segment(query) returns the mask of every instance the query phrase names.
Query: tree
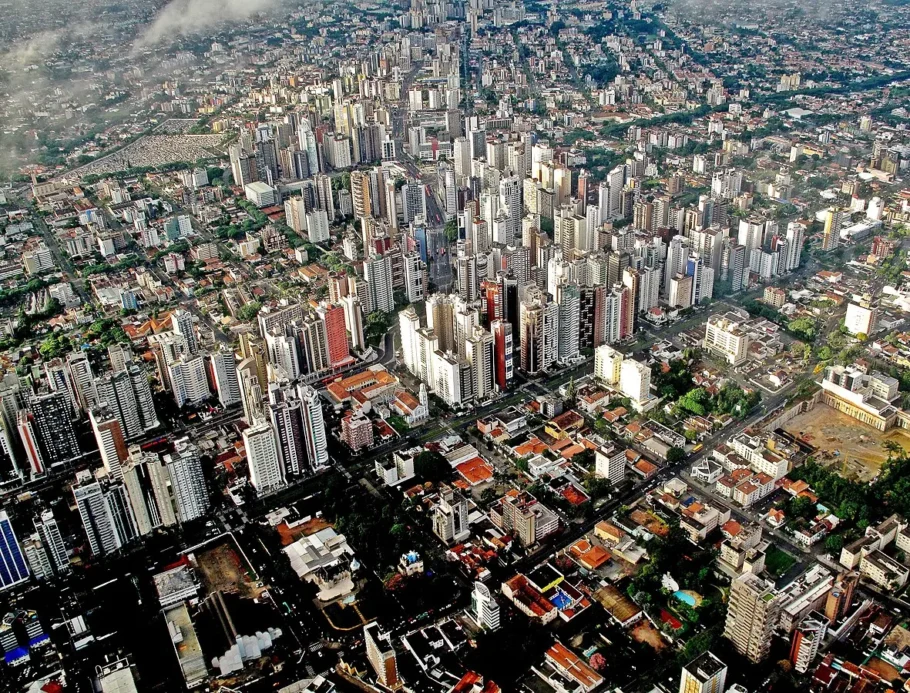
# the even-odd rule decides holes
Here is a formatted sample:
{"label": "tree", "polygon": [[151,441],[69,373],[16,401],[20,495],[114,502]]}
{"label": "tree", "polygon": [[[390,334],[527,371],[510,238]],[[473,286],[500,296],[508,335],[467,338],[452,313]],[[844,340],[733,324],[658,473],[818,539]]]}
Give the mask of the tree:
{"label": "tree", "polygon": [[414,463],[414,467],[415,473],[427,481],[438,482],[451,477],[451,467],[448,461],[439,452],[433,451],[423,451],[416,456]]}
{"label": "tree", "polygon": [[444,229],[445,237],[448,242],[453,243],[457,241],[459,233],[457,219],[451,219],[446,222]]}
{"label": "tree", "polygon": [[832,534],[826,539],[825,546],[828,553],[835,556],[839,556],[840,553],[844,546],[844,539],[842,535],[838,534]]}
{"label": "tree", "polygon": [[667,454],[667,461],[672,464],[683,461],[686,457],[686,453],[684,449],[675,446],[671,447]]}
{"label": "tree", "polygon": [[255,319],[262,307],[262,304],[257,301],[251,301],[242,306],[238,311],[237,314],[238,319],[245,321],[250,321]]}

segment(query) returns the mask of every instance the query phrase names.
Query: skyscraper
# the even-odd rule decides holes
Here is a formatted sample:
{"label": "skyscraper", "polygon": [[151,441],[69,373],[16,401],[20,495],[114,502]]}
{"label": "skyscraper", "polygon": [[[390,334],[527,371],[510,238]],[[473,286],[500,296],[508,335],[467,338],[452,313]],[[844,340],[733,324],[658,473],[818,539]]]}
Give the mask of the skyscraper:
{"label": "skyscraper", "polygon": [[52,510],[44,510],[35,522],[35,527],[54,570],[58,574],[67,573],[71,570],[68,552]]}
{"label": "skyscraper", "polygon": [[219,401],[224,409],[241,402],[240,384],[238,378],[236,358],[232,348],[223,348],[213,354],[211,358],[214,379]]}
{"label": "skyscraper", "polygon": [[88,474],[83,477],[79,484],[73,487],[74,498],[92,554],[98,556],[114,552],[137,535],[137,533],[127,495],[122,484],[112,484],[105,488]]}
{"label": "skyscraper", "polygon": [[28,579],[29,573],[24,555],[14,532],[8,515],[5,510],[0,510],[0,590],[7,589]]}
{"label": "skyscraper", "polygon": [[122,476],[121,464],[128,458],[128,453],[119,419],[114,414],[106,404],[90,410],[90,421],[97,445],[105,468],[111,478],[118,479]]}
{"label": "skyscraper", "polygon": [[724,634],[733,644],[737,652],[755,662],[759,662],[767,655],[770,648],[772,632],[777,622],[780,609],[779,598],[772,583],[750,573],[745,573],[732,583]]}
{"label": "skyscraper", "polygon": [[276,436],[276,443],[284,474],[298,474],[308,469],[306,446],[304,438],[302,407],[295,388],[286,383],[271,383],[269,390],[269,417]]}
{"label": "skyscraper", "polygon": [[284,473],[276,444],[274,431],[269,423],[262,422],[243,431],[243,437],[250,477],[250,482],[260,496],[274,491],[286,485]]}
{"label": "skyscraper", "polygon": [[301,403],[303,419],[303,430],[309,462],[312,470],[317,470],[327,465],[329,460],[327,448],[326,433],[321,403],[318,392],[312,386],[300,384],[297,389]]}
{"label": "skyscraper", "polygon": [[168,366],[168,374],[174,399],[178,407],[182,407],[188,404],[197,404],[205,401],[210,395],[205,359],[203,355],[193,356],[183,356]]}
{"label": "skyscraper", "polygon": [[164,455],[163,459],[168,471],[176,516],[182,524],[204,516],[209,507],[209,498],[202,469],[199,448],[185,436],[174,441],[174,452]]}
{"label": "skyscraper", "polygon": [[195,331],[193,316],[191,312],[181,309],[177,309],[171,315],[171,321],[174,332],[184,338],[186,344],[187,352],[191,355],[197,354],[199,350],[199,346]]}

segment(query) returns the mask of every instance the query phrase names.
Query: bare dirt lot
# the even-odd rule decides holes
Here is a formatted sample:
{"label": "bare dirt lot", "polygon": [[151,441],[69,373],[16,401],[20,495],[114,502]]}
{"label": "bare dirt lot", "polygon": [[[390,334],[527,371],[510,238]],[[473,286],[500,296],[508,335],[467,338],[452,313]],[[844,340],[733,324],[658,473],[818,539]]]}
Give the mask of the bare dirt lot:
{"label": "bare dirt lot", "polygon": [[888,456],[881,444],[887,441],[894,441],[910,452],[910,432],[896,427],[883,433],[844,414],[820,402],[813,409],[798,416],[785,425],[785,431],[800,437],[818,449],[817,460],[822,463],[837,466],[845,477],[862,481],[867,481],[876,475]]}
{"label": "bare dirt lot", "polygon": [[663,650],[667,647],[667,643],[660,632],[648,620],[643,619],[634,626],[631,632],[632,639],[640,643],[646,644],[652,647],[655,651],[659,652]]}
{"label": "bare dirt lot", "polygon": [[209,593],[217,591],[228,593],[235,593],[248,598],[257,597],[263,589],[256,587],[255,576],[250,574],[245,563],[240,555],[230,543],[222,543],[195,555],[199,570]]}

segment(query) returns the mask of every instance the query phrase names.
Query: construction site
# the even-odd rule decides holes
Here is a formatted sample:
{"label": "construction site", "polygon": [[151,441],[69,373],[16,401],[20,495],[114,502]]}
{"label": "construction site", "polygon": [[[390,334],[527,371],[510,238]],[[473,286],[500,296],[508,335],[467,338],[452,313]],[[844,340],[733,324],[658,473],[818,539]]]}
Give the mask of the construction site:
{"label": "construction site", "polygon": [[837,468],[843,477],[864,482],[874,478],[887,458],[887,453],[883,445],[892,440],[906,450],[910,450],[910,432],[901,428],[895,428],[882,432],[819,402],[811,409],[790,420],[784,427],[787,432],[798,437],[818,450],[814,456],[819,463]]}

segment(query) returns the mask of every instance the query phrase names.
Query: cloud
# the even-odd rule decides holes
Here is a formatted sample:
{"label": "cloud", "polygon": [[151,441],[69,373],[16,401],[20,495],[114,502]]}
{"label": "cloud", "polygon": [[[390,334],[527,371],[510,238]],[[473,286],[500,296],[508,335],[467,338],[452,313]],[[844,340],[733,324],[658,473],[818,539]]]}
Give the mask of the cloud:
{"label": "cloud", "polygon": [[273,9],[279,0],[173,0],[163,8],[144,33],[136,42],[135,47],[140,48],[153,45],[180,36],[185,36],[213,30],[230,23],[242,22],[261,12]]}

